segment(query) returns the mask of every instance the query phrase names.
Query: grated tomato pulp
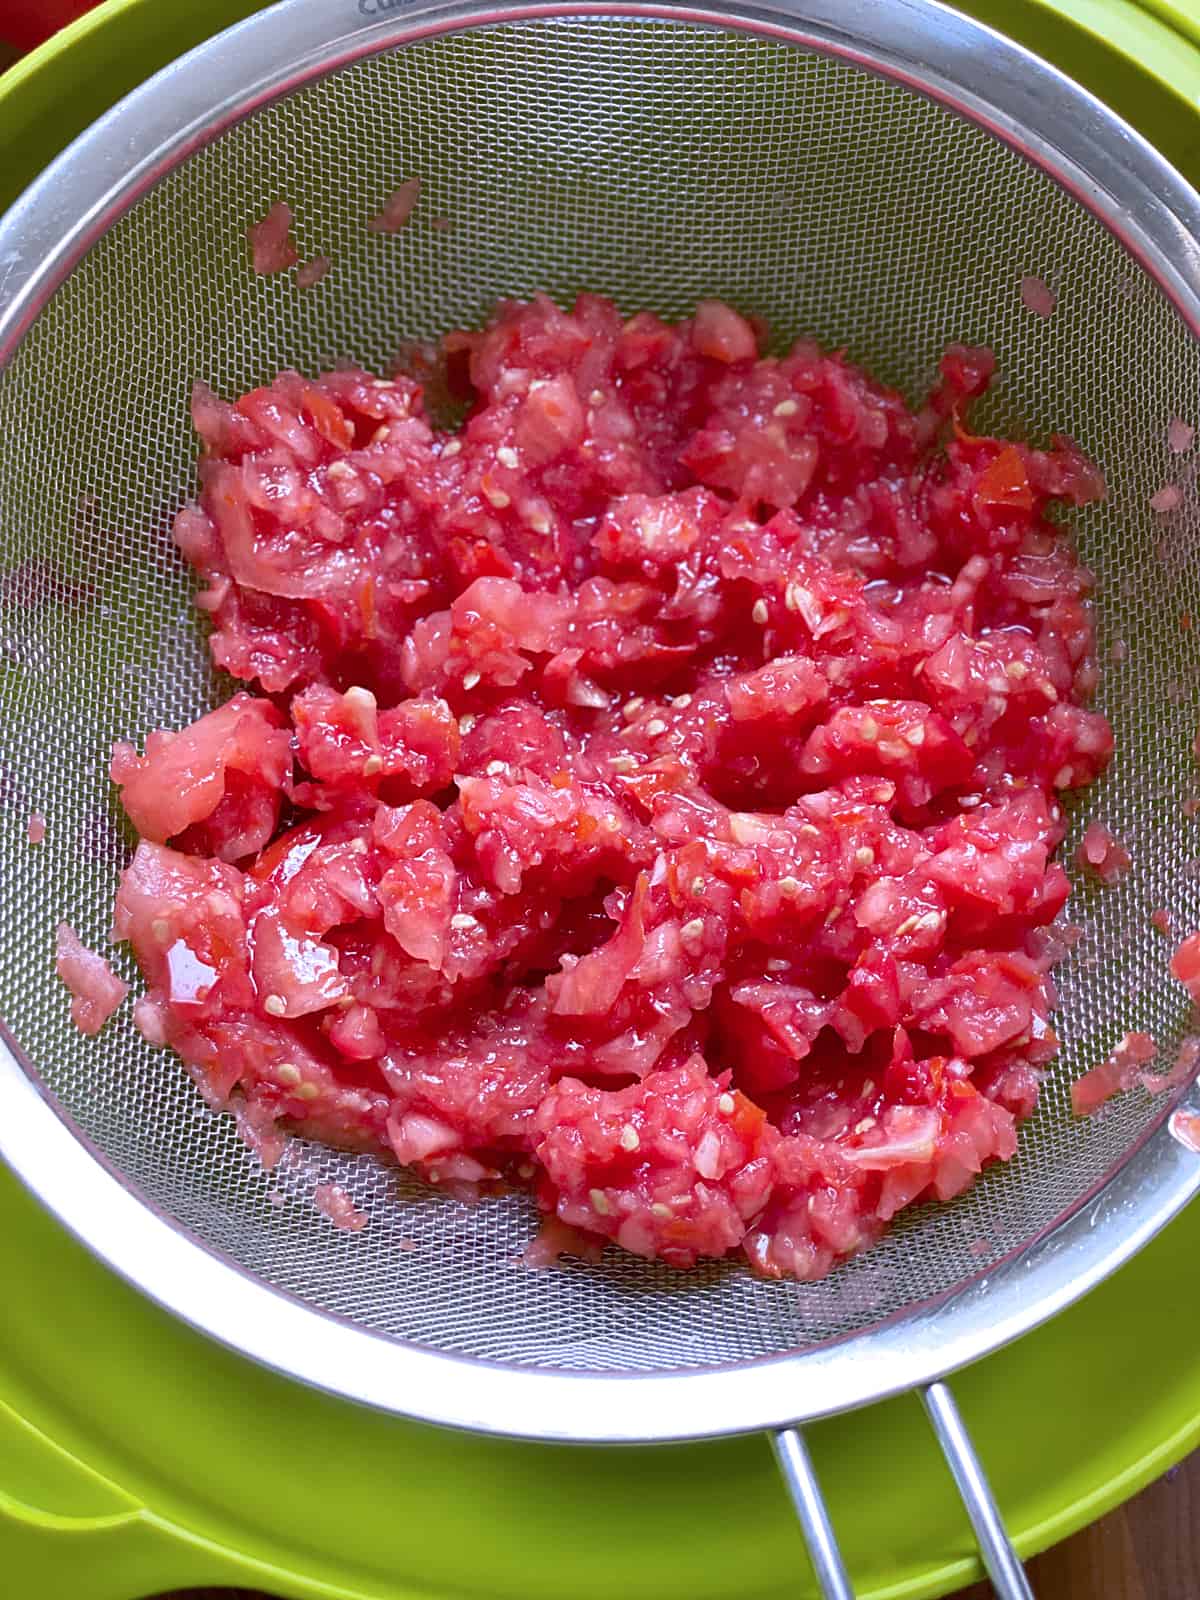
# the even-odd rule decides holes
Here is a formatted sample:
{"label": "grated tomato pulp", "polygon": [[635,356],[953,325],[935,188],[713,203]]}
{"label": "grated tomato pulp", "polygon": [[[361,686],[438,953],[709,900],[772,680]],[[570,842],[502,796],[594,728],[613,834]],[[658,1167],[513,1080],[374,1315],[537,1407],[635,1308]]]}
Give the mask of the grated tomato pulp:
{"label": "grated tomato pulp", "polygon": [[176,538],[201,577],[215,663],[251,686],[187,729],[115,749],[112,773],[142,840],[119,888],[115,931],[132,944],[149,987],[136,1015],[149,1039],[178,1051],[213,1106],[229,1108],[268,1163],[290,1130],[344,1147],[385,1152],[462,1199],[520,1186],[534,1191],[547,1223],[528,1259],[593,1251],[601,1240],[678,1267],[740,1251],[760,1273],[811,1279],[872,1242],[904,1206],[961,1194],[990,1161],[1009,1159],[1054,1048],[1051,924],[1066,899],[1060,795],[1095,779],[1112,752],[1109,724],[1086,704],[1097,680],[1088,575],[1053,509],[1102,496],[1099,471],[1064,437],[1043,448],[970,433],[967,409],[992,378],[990,351],[950,346],[930,397],[917,410],[844,358],[802,340],[785,357],[762,356],[763,330],[716,301],[676,327],[588,295],[565,313],[546,300],[501,305],[484,331],[456,333],[414,357],[426,383],[471,399],[459,432],[433,425],[414,375],[377,378],[349,365],[312,380],[292,371],[229,404],[198,384],[192,410],[203,445],[198,502],[179,513]]}

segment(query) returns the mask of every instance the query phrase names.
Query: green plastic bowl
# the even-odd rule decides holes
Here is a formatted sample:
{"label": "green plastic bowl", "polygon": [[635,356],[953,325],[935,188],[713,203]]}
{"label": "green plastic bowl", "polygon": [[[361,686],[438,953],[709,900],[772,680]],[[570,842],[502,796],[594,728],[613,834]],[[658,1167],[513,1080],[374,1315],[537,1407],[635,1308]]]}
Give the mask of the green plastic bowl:
{"label": "green plastic bowl", "polygon": [[[815,1593],[801,1538],[765,1439],[747,1438],[684,1447],[568,1449],[449,1434],[368,1412],[283,1381],[189,1331],[117,1280],[60,1230],[6,1172],[0,1171],[0,1279],[8,1288],[0,1332],[0,1573],[15,1599],[125,1600],[188,1585],[250,1585],[300,1600],[555,1600],[793,1600]],[[1021,1553],[1033,1554],[1112,1508],[1200,1443],[1200,1365],[1195,1356],[1200,1209],[1192,1210],[1106,1285],[1046,1327],[959,1376],[954,1387]],[[861,1600],[917,1600],[944,1594],[980,1576],[970,1531],[918,1402],[910,1396],[813,1427],[812,1450]],[[256,8],[253,0],[109,0],[0,78],[0,207],[106,107],[173,57]],[[1126,116],[1195,182],[1200,176],[1200,17],[1171,0],[974,0],[963,7],[1054,61]]]}

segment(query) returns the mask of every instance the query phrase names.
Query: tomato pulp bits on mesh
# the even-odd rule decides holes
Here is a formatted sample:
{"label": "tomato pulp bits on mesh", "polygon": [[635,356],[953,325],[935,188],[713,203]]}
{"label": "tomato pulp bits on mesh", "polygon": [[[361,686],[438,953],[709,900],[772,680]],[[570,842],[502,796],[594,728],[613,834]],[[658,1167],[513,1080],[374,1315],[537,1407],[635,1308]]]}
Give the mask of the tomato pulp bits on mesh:
{"label": "tomato pulp bits on mesh", "polygon": [[676,327],[588,295],[567,314],[546,300],[500,306],[483,332],[451,334],[421,375],[472,402],[460,431],[434,426],[412,374],[381,379],[349,366],[310,380],[293,371],[229,404],[197,385],[192,413],[203,444],[199,500],[178,515],[177,541],[201,577],[215,663],[252,686],[187,729],[116,748],[111,772],[142,841],[117,895],[116,934],[131,942],[149,987],[135,1014],[146,1037],[179,1053],[213,1106],[231,1109],[268,1162],[289,1130],[342,1147],[385,1152],[463,1200],[511,1186],[532,1189],[548,1222],[530,1260],[607,1241],[680,1267],[740,1250],[761,1273],[813,1278],[872,1241],[905,1205],[960,1194],[990,1160],[1009,1158],[1054,1049],[1051,924],[1066,899],[1059,792],[1089,784],[1110,758],[1110,726],[1085,705],[1097,681],[1088,574],[1048,507],[1100,498],[1101,475],[1065,437],[1043,449],[970,433],[966,412],[992,376],[991,352],[953,345],[919,410],[844,359],[801,341],[785,357],[761,356],[762,330],[716,301]]}

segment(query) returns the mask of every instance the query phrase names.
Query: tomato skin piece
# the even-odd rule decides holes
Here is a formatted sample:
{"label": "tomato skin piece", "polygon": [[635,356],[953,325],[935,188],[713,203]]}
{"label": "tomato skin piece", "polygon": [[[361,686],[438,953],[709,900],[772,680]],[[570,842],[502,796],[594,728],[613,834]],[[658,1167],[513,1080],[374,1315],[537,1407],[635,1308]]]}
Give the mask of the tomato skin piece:
{"label": "tomato skin piece", "polygon": [[999,452],[977,480],[975,491],[976,497],[984,505],[1005,510],[1030,511],[1034,504],[1034,496],[1021,453],[1015,446],[1007,446]]}

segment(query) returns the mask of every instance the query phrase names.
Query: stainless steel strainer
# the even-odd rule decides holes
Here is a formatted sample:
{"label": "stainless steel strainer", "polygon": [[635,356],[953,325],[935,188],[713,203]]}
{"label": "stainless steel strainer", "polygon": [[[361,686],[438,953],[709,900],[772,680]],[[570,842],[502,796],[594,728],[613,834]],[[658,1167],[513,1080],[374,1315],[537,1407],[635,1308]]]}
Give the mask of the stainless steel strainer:
{"label": "stainless steel strainer", "polygon": [[[1200,1188],[1200,1162],[1168,1134],[1170,1106],[1137,1091],[1084,1124],[1069,1116],[1067,1085],[1131,1027],[1153,1032],[1170,1055],[1188,1022],[1149,911],[1165,907],[1180,930],[1200,926],[1200,864],[1182,803],[1192,795],[1200,661],[1187,618],[1200,616],[1197,502],[1188,459],[1168,453],[1167,420],[1200,415],[1200,199],[1144,142],[1083,90],[996,35],[926,0],[780,0],[777,4],[501,6],[364,0],[288,0],[189,55],[122,103],[61,157],[0,224],[0,998],[8,1047],[0,1061],[0,1151],[43,1201],[107,1262],[176,1313],[256,1359],[352,1399],[445,1424],[558,1440],[657,1440],[772,1427],[827,1596],[850,1593],[796,1424],[926,1383],[926,1398],[1001,1592],[1028,1593],[942,1378],[1061,1309],[1129,1257]],[[674,316],[713,294],[767,317],[782,339],[810,331],[917,394],[949,339],[992,344],[1004,375],[987,421],[1073,434],[1105,465],[1112,495],[1078,521],[1083,550],[1101,579],[1103,649],[1122,643],[1099,692],[1119,738],[1114,769],[1085,803],[1133,847],[1134,870],[1120,888],[1077,895],[1072,913],[1087,931],[1062,971],[1062,1055],[1017,1158],[954,1205],[918,1211],[874,1250],[817,1285],[766,1283],[721,1265],[684,1275],[623,1256],[536,1274],[514,1264],[534,1222],[520,1199],[462,1208],[372,1161],[299,1145],[282,1173],[263,1173],[227,1119],[210,1114],[175,1061],[148,1048],[124,1016],[94,1042],[77,1036],[49,967],[54,924],[65,916],[91,944],[103,942],[126,843],[104,773],[110,741],[195,718],[219,696],[168,527],[195,471],[186,395],[195,376],[232,395],[291,365],[311,370],[346,356],[385,368],[402,341],[478,320],[497,297],[589,288]],[[301,248],[332,257],[331,274],[312,292],[249,272],[243,230],[281,196],[293,205]],[[422,176],[423,205],[400,236],[380,237],[364,225],[401,178]],[[333,1178],[370,1214],[364,1233],[335,1233],[309,1201],[314,1185]],[[1059,296],[1048,320],[1022,305],[1021,275],[1039,273]],[[1168,480],[1184,486],[1179,509],[1157,515],[1149,499]],[[25,823],[34,809],[48,817],[46,843],[30,848]]]}

